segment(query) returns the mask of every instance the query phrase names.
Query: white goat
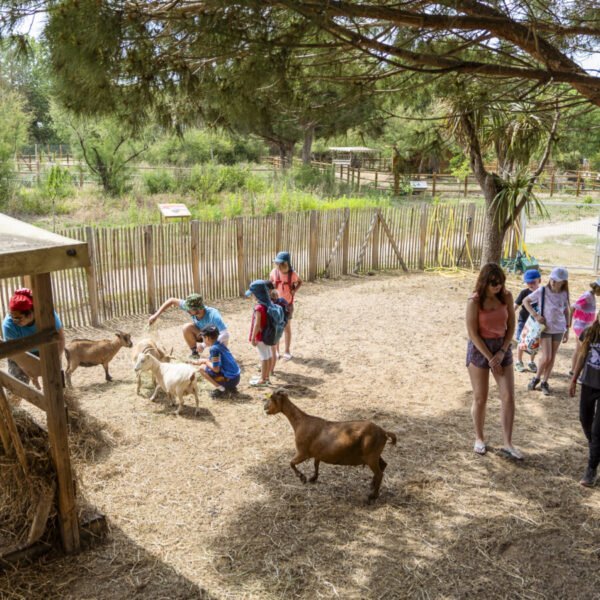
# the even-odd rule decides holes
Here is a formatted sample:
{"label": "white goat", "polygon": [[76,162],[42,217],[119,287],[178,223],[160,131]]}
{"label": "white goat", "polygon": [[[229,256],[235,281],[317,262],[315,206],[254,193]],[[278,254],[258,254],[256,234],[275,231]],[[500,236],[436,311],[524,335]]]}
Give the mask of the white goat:
{"label": "white goat", "polygon": [[[149,338],[145,338],[138,341],[133,347],[131,351],[131,355],[134,367],[140,354],[149,354],[153,356],[161,362],[166,363],[171,362],[173,349],[167,354],[166,350],[156,342]],[[140,396],[141,380],[141,370],[136,372],[137,384],[136,394]],[[152,379],[153,386],[156,386],[156,380],[153,374]]]}
{"label": "white goat", "polygon": [[199,401],[197,391],[197,371],[190,365],[181,363],[175,364],[168,364],[162,363],[156,358],[150,354],[141,353],[138,356],[134,369],[136,373],[142,370],[151,371],[157,383],[156,389],[150,398],[151,401],[155,401],[159,388],[164,390],[167,394],[170,401],[173,402],[173,396],[176,397],[179,405],[176,413],[180,414],[184,401],[184,395],[193,394],[195,398],[196,407],[195,414],[199,413]]}

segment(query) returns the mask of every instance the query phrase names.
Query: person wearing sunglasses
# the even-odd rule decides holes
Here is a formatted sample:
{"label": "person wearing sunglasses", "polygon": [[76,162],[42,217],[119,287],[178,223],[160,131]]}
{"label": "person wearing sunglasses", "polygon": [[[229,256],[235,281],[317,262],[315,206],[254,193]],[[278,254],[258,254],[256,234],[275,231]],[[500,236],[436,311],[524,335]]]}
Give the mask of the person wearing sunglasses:
{"label": "person wearing sunglasses", "polygon": [[501,400],[501,418],[504,444],[501,451],[507,456],[516,460],[522,460],[523,454],[511,444],[515,411],[513,359],[511,347],[511,342],[515,328],[515,312],[512,294],[505,287],[506,277],[500,266],[494,263],[488,263],[481,268],[473,293],[468,301],[466,315],[468,339],[466,364],[469,374],[473,391],[473,402],[471,411],[475,432],[474,452],[480,455],[486,454],[488,448],[484,436],[484,428],[486,409],[489,392],[489,376],[491,371],[498,387]]}
{"label": "person wearing sunglasses", "polygon": [[[15,291],[9,301],[9,311],[2,323],[2,336],[4,341],[19,339],[32,335],[38,331],[35,319],[33,297],[32,291],[27,288],[20,288]],[[28,384],[30,379],[18,365],[18,358],[15,359],[8,359],[8,372],[14,377]],[[62,356],[65,344],[65,338],[63,326],[58,314],[54,311],[55,323],[55,327],[59,334],[58,345],[59,355]],[[39,350],[35,348],[28,351],[32,355],[39,356]]]}

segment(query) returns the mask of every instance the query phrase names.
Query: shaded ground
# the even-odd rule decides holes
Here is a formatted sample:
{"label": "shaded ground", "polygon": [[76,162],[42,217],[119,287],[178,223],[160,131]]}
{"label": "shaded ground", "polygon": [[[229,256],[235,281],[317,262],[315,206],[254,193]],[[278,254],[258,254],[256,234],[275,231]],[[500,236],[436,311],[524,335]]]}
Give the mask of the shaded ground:
{"label": "shaded ground", "polygon": [[[305,411],[333,419],[370,418],[398,434],[398,447],[387,447],[383,455],[388,463],[379,502],[367,506],[369,471],[323,465],[317,485],[302,485],[288,466],[294,451],[292,431],[284,416],[266,417],[261,409],[264,394],[246,386],[258,362],[247,341],[250,304],[242,299],[219,305],[233,334],[232,347],[244,366],[242,393],[236,400],[213,401],[202,391],[200,416],[195,418],[189,402],[181,418],[173,416],[171,408],[137,396],[129,356],[123,351],[112,364],[113,383],[104,383],[102,368],[80,369],[72,376],[82,406],[114,430],[116,443],[93,462],[78,466],[87,499],[108,515],[113,530],[107,543],[77,557],[0,576],[0,598],[128,599],[189,598],[599,598],[597,568],[600,557],[600,491],[578,487],[587,452],[577,418],[577,401],[567,397],[567,371],[573,342],[560,349],[552,398],[526,390],[527,374],[517,374],[518,408],[514,441],[528,457],[522,465],[509,462],[494,451],[482,458],[472,452],[469,381],[464,366],[464,309],[474,275],[383,275],[307,285],[300,291],[297,310],[295,360],[282,366],[277,381]],[[160,321],[157,336],[166,345],[185,355],[179,332],[185,316],[175,311]],[[494,391],[488,414],[488,438],[494,448],[500,445],[498,402]],[[571,282],[572,297],[586,289],[587,278]],[[126,324],[137,338],[145,331],[141,319]]]}

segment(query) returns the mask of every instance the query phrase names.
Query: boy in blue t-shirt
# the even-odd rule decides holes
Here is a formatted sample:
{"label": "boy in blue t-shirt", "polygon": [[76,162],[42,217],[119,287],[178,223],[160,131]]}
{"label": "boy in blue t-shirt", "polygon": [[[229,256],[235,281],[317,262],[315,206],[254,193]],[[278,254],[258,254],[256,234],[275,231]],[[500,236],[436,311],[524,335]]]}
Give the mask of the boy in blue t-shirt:
{"label": "boy in blue t-shirt", "polygon": [[216,388],[211,393],[211,397],[216,398],[222,397],[228,392],[236,393],[240,378],[241,371],[230,350],[222,343],[218,341],[219,333],[218,328],[213,325],[209,325],[202,330],[205,345],[209,348],[209,358],[196,361],[192,361],[192,364],[199,365],[205,365],[205,369],[200,371],[203,378]]}

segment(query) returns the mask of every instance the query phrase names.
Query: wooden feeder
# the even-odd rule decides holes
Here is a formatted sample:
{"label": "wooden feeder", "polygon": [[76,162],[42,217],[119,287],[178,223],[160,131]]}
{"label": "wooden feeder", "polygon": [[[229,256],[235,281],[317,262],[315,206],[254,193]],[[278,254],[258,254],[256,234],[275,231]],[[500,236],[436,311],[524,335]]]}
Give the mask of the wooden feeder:
{"label": "wooden feeder", "polygon": [[48,434],[51,453],[57,476],[57,492],[59,529],[64,551],[69,554],[80,550],[80,531],[73,476],[68,444],[67,416],[64,398],[60,359],[57,344],[59,335],[55,327],[53,295],[50,272],[72,268],[89,267],[90,262],[87,243],[66,238],[43,230],[0,213],[0,278],[23,277],[26,285],[32,289],[37,333],[28,337],[0,343],[0,360],[38,347],[39,351],[43,385],[43,392],[23,383],[0,369],[0,433],[5,447],[10,439],[24,470],[27,470],[26,459],[3,387],[30,402],[46,413]]}

